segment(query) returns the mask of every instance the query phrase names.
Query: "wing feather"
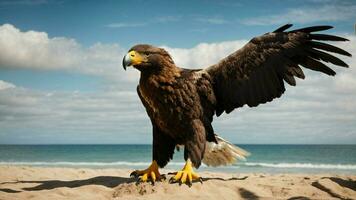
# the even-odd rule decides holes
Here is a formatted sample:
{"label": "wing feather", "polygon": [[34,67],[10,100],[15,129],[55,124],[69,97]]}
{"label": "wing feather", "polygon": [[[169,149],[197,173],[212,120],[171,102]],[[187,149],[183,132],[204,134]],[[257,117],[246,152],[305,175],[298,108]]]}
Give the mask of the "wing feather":
{"label": "wing feather", "polygon": [[291,31],[291,33],[301,32],[305,32],[308,33],[321,31],[328,30],[334,28],[331,26],[311,26],[313,27],[309,27],[298,29]]}
{"label": "wing feather", "polygon": [[272,32],[275,32],[273,33],[282,32],[293,26],[292,24],[287,24],[279,28]]}
{"label": "wing feather", "polygon": [[310,48],[306,48],[306,49],[310,54],[310,56],[318,60],[321,60],[325,62],[332,63],[332,64],[344,67],[348,67],[348,66],[345,62],[338,58],[325,52]]}
{"label": "wing feather", "polygon": [[337,36],[324,34],[313,34],[309,36],[309,38],[314,40],[329,41],[349,41],[348,39]]}
{"label": "wing feather", "polygon": [[315,41],[313,41],[309,42],[310,45],[315,48],[331,52],[347,56],[351,56],[351,54],[344,50],[339,48],[332,45],[330,45],[328,44]]}
{"label": "wing feather", "polygon": [[315,71],[319,71],[332,76],[336,75],[336,72],[322,63],[309,57],[306,57],[305,62],[301,62],[301,65],[306,68],[308,68]]}

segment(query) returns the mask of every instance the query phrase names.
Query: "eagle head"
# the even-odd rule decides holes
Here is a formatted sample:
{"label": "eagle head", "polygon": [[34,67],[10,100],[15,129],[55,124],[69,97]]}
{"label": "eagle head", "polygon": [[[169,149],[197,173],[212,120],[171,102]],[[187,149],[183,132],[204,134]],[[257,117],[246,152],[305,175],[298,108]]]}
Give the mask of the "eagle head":
{"label": "eagle head", "polygon": [[122,63],[125,70],[128,66],[132,66],[137,69],[141,71],[148,70],[158,70],[164,67],[175,65],[171,57],[168,53],[167,51],[162,48],[155,47],[151,45],[145,44],[140,44],[132,47],[124,57]]}

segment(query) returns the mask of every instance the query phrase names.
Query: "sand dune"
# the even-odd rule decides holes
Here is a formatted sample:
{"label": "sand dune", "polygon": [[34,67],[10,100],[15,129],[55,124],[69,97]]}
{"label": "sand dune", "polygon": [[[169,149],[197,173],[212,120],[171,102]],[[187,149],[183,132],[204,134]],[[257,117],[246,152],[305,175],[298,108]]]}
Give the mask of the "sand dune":
{"label": "sand dune", "polygon": [[127,177],[131,170],[115,169],[85,169],[63,168],[47,168],[12,166],[0,166],[0,200],[17,199],[41,199],[45,200],[58,199],[160,199],[195,199],[278,199],[356,199],[356,175],[333,175],[329,174],[319,175],[295,174],[281,174],[277,175],[261,174],[234,174],[222,173],[200,172],[204,179],[203,184],[196,182],[190,189],[187,185],[169,184],[168,181],[158,182],[154,185],[147,183],[142,183],[137,185],[134,179]]}

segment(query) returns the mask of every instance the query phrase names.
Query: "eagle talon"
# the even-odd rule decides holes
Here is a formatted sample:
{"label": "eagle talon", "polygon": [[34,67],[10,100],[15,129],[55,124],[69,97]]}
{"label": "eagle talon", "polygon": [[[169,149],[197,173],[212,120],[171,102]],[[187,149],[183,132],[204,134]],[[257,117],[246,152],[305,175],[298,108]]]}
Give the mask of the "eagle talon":
{"label": "eagle talon", "polygon": [[169,179],[169,183],[172,184],[172,183],[176,183],[175,179],[173,177]]}
{"label": "eagle talon", "polygon": [[160,180],[166,180],[167,179],[165,174],[164,174],[160,175],[160,176],[158,180],[162,181]]}
{"label": "eagle talon", "polygon": [[187,184],[190,188],[192,185],[192,183],[191,182],[187,182]]}
{"label": "eagle talon", "polygon": [[136,170],[134,171],[130,174],[131,179],[132,178],[138,178],[138,171],[140,170]]}
{"label": "eagle talon", "polygon": [[174,174],[174,176],[170,178],[169,183],[179,183],[179,185],[183,184],[187,184],[190,188],[191,187],[194,180],[199,180],[202,184],[202,178],[196,174],[193,170],[191,161],[188,159],[185,165],[182,170],[174,173],[168,173],[170,174]]}
{"label": "eagle talon", "polygon": [[151,182],[153,186],[156,180],[160,180],[164,178],[165,178],[165,176],[160,174],[158,170],[158,166],[155,160],[152,163],[147,169],[143,170],[137,170],[133,171],[130,175],[130,177],[133,177],[139,180],[137,180],[136,184],[138,184],[142,182]]}

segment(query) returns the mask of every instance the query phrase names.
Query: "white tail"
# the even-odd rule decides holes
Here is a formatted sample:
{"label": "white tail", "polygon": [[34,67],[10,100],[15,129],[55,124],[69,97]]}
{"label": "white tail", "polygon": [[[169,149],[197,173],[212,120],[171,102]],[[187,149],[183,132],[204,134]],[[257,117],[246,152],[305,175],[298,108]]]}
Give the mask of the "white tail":
{"label": "white tail", "polygon": [[203,160],[201,161],[208,166],[214,166],[212,167],[231,165],[237,162],[237,160],[245,160],[246,157],[250,155],[250,153],[234,145],[220,137],[216,135],[215,136],[217,140],[218,144],[217,144],[213,142],[207,142]]}

